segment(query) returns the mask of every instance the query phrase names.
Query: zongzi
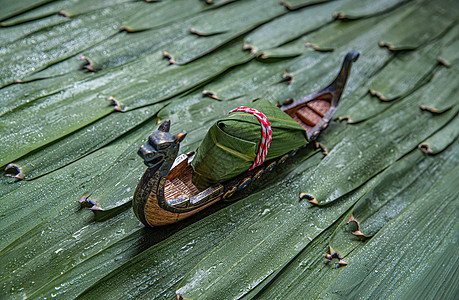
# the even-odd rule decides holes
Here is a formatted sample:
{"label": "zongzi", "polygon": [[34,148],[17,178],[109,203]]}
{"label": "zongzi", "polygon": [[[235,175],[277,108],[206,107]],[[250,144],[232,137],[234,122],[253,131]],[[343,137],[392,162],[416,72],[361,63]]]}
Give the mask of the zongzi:
{"label": "zongzi", "polygon": [[[242,111],[234,111],[219,120],[210,128],[197,151],[196,156],[192,161],[193,173],[193,184],[200,188],[204,188],[214,184],[223,182],[247,171],[254,165],[257,155],[261,149],[260,145],[263,139],[262,123],[253,112]],[[247,107],[263,114],[268,119],[272,132],[272,139],[265,160],[270,160],[308,143],[307,132],[303,127],[275,105],[266,100],[258,100]]]}

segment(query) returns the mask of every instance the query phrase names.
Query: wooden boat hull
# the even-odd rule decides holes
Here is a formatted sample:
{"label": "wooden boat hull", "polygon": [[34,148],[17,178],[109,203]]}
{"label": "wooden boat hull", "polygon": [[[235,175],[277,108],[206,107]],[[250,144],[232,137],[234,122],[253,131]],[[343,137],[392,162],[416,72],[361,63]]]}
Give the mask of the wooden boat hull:
{"label": "wooden boat hull", "polygon": [[[148,142],[138,151],[148,168],[142,177],[136,189],[133,200],[133,210],[140,221],[147,226],[159,226],[171,224],[184,219],[204,209],[218,201],[232,197],[236,193],[270,172],[278,165],[297,153],[298,149],[289,152],[275,159],[266,162],[254,169],[225,182],[216,184],[203,189],[198,189],[191,181],[193,170],[191,166],[195,153],[191,152],[177,157],[180,143],[187,133],[172,135],[169,131],[171,122],[167,120],[150,137]],[[331,84],[319,91],[295,101],[287,100],[280,108],[302,126],[307,132],[309,141],[314,140],[328,125],[337,107],[349,75],[352,63],[356,61],[359,55],[356,51],[352,50],[346,56],[338,76]],[[314,203],[314,199],[309,199],[310,203]]]}

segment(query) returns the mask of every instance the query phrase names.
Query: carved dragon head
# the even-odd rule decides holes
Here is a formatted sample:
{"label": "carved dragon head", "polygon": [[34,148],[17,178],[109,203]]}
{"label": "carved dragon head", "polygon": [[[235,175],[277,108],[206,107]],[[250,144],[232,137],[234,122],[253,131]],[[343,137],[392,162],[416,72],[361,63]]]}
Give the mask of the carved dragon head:
{"label": "carved dragon head", "polygon": [[145,165],[150,168],[153,168],[158,166],[168,159],[174,160],[177,155],[180,142],[185,138],[186,132],[179,133],[174,135],[169,132],[170,128],[170,120],[165,120],[158,128],[158,130],[151,134],[146,144],[140,147],[138,154],[144,161]]}

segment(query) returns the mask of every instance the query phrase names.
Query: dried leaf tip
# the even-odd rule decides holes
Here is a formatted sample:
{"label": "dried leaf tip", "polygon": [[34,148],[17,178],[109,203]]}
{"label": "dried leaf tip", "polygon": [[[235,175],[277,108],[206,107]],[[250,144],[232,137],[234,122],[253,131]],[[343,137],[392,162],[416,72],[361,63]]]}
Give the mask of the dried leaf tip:
{"label": "dried leaf tip", "polygon": [[312,204],[319,205],[318,201],[317,200],[316,198],[311,195],[307,193],[300,193],[300,197],[299,195],[300,200],[306,199],[308,202]]}
{"label": "dried leaf tip", "polygon": [[81,56],[80,59],[81,60],[85,60],[87,64],[82,67],[88,70],[93,72],[95,71],[94,69],[94,65],[92,61],[92,60],[85,56]]}
{"label": "dried leaf tip", "polygon": [[242,49],[245,50],[251,50],[254,48],[252,46],[246,43],[244,43]]}
{"label": "dried leaf tip", "polygon": [[347,16],[343,13],[341,12],[335,12],[331,15],[333,15],[333,18],[339,20],[347,18],[345,17]]}
{"label": "dried leaf tip", "polygon": [[114,108],[116,111],[123,112],[123,110],[121,106],[121,103],[113,97],[111,96],[106,99],[108,101],[112,101],[114,105]]}
{"label": "dried leaf tip", "polygon": [[338,258],[340,260],[335,264],[338,264],[340,266],[346,266],[347,264],[348,263],[344,261],[343,258],[338,252],[334,251],[332,247],[330,245],[329,248],[330,253],[325,255],[325,258],[330,261],[334,258]]}
{"label": "dried leaf tip", "polygon": [[71,18],[72,16],[72,15],[64,10],[60,10],[58,14],[67,18]]}
{"label": "dried leaf tip", "polygon": [[355,222],[356,226],[357,226],[357,230],[356,230],[353,232],[352,233],[353,235],[358,236],[366,237],[360,230],[360,225],[356,218],[353,215],[352,213],[351,216],[350,215],[348,222],[347,220],[347,224],[352,223],[350,222]]}
{"label": "dried leaf tip", "polygon": [[351,214],[346,224],[349,224],[350,222],[354,222],[358,223],[356,219],[354,218],[353,214]]}
{"label": "dried leaf tip", "polygon": [[392,50],[390,51],[396,50],[395,46],[394,46],[382,41],[380,41],[379,44],[380,47],[386,47],[390,50]]}
{"label": "dried leaf tip", "polygon": [[133,28],[129,26],[125,25],[121,25],[123,26],[120,26],[120,31],[125,31],[129,33],[130,33],[134,32]]}
{"label": "dried leaf tip", "polygon": [[331,261],[332,259],[336,257],[340,259],[342,258],[339,254],[338,252],[334,251],[334,250],[330,245],[329,248],[329,254],[328,252],[325,256],[325,258]]}
{"label": "dried leaf tip", "polygon": [[335,264],[338,264],[340,266],[346,266],[348,263],[341,259]]}
{"label": "dried leaf tip", "polygon": [[[310,48],[311,48],[316,51],[322,51],[322,49],[318,46],[309,42],[307,42],[306,44],[305,42],[305,47]],[[326,51],[325,49],[324,51]]]}
{"label": "dried leaf tip", "polygon": [[102,208],[93,200],[87,196],[82,196],[78,201],[80,204],[80,208],[86,208],[92,210],[102,210]]}
{"label": "dried leaf tip", "polygon": [[15,178],[21,180],[25,179],[24,178],[24,176],[22,168],[14,164],[10,163],[5,168],[5,176]]}
{"label": "dried leaf tip", "polygon": [[421,110],[426,111],[433,113],[439,113],[441,112],[437,109],[423,105],[421,105],[420,108]]}
{"label": "dried leaf tip", "polygon": [[219,99],[216,94],[215,92],[208,90],[204,90],[201,92],[203,96],[207,96],[213,99],[218,100],[219,100]]}
{"label": "dried leaf tip", "polygon": [[388,99],[381,93],[371,89],[369,91],[371,95],[375,96],[381,100],[383,101],[387,101]]}
{"label": "dried leaf tip", "polygon": [[437,60],[438,62],[446,67],[449,67],[447,68],[451,67],[451,63],[450,63],[442,58],[441,57],[437,57]]}
{"label": "dried leaf tip", "polygon": [[351,119],[349,116],[344,116],[346,117],[340,117],[339,116],[338,121],[341,121],[346,120],[348,124],[352,124],[356,123],[352,120]]}
{"label": "dried leaf tip", "polygon": [[418,145],[418,149],[422,151],[423,153],[428,154],[432,154],[433,152],[430,148],[428,144],[426,143],[422,143]]}
{"label": "dried leaf tip", "polygon": [[367,237],[359,230],[357,230],[351,233],[354,235],[357,236]]}
{"label": "dried leaf tip", "polygon": [[176,62],[172,55],[166,51],[163,51],[162,53],[163,57],[167,58],[168,59],[170,64],[176,64]]}
{"label": "dried leaf tip", "polygon": [[327,154],[328,156],[328,152],[325,146],[320,143],[316,141],[315,141],[314,145],[315,149],[321,149],[322,154],[326,156]]}
{"label": "dried leaf tip", "polygon": [[193,34],[195,34],[199,36],[206,36],[206,34],[198,31],[196,28],[192,27],[190,27],[190,32]]}
{"label": "dried leaf tip", "polygon": [[280,0],[280,4],[284,6],[289,10],[292,10],[292,5],[291,7],[290,3],[286,2],[287,1]]}
{"label": "dried leaf tip", "polygon": [[291,84],[293,81],[293,74],[291,74],[286,71],[284,71],[282,77],[282,78],[284,81],[288,81],[288,84]]}
{"label": "dried leaf tip", "polygon": [[267,53],[263,52],[257,57],[260,57],[262,59],[268,59],[269,57],[269,55]]}

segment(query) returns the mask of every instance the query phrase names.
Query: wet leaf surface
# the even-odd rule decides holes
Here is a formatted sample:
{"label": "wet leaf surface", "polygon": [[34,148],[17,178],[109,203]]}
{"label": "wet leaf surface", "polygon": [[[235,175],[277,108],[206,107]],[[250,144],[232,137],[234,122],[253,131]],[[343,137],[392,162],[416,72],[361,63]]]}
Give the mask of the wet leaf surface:
{"label": "wet leaf surface", "polygon": [[[0,180],[0,299],[30,298],[175,298],[177,290],[186,298],[277,298],[312,299],[321,298],[453,298],[458,293],[456,244],[457,234],[458,131],[457,38],[457,3],[451,0],[427,1],[288,0],[212,1],[195,0],[154,2],[57,0],[53,1],[3,1],[0,16],[0,165],[8,176],[22,175],[26,180],[4,176]],[[156,128],[158,120],[171,119],[173,132],[188,131],[180,152],[195,150],[211,125],[230,110],[260,98],[279,104],[288,98],[297,99],[323,87],[335,78],[344,55],[352,48],[360,52],[334,120],[317,140],[328,150],[328,157],[310,145],[266,178],[228,202],[218,204],[182,222],[166,227],[146,228],[136,219],[130,205],[134,189],[146,167],[135,153]],[[298,198],[301,191],[314,195],[319,205]]]}

